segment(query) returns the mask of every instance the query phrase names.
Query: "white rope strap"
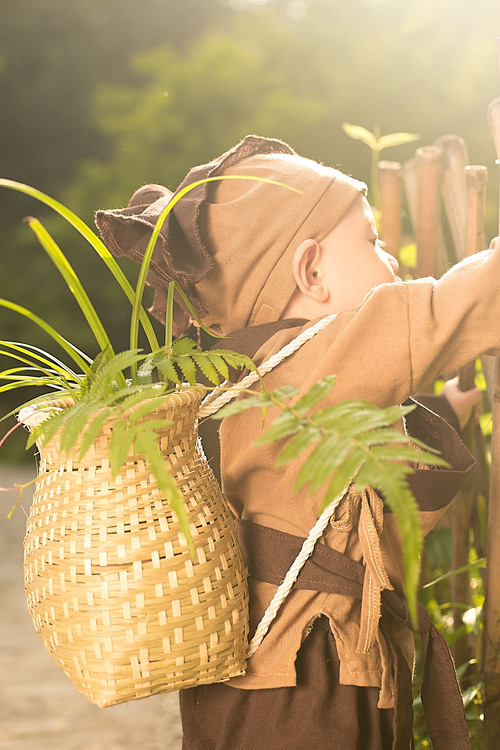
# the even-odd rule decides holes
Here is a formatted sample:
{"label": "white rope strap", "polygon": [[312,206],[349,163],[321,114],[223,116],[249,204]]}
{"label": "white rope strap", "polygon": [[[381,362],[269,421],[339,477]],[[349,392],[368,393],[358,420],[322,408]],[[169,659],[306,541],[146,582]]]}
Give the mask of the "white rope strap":
{"label": "white rope strap", "polygon": [[303,543],[301,550],[277,590],[272,600],[268,606],[250,642],[246,656],[249,659],[257,650],[268,631],[279,610],[289,593],[305,563],[312,553],[316,543],[323,533],[327,526],[336,508],[348,490],[347,486],[325,509]]}
{"label": "white rope strap", "polygon": [[[299,553],[276,592],[253,636],[249,645],[246,657],[250,658],[257,650],[268,631],[279,610],[289,593],[306,561],[311,555],[317,541],[322,535],[336,508],[346,493],[348,487],[327,506],[305,540]],[[249,387],[295,352],[305,343],[310,340],[327,326],[336,318],[336,314],[332,314],[321,319],[300,334],[260,366],[257,371],[253,371],[239,382],[229,386],[226,390],[222,390],[226,383],[204,399],[198,413],[199,418],[210,416]]]}
{"label": "white rope strap", "polygon": [[[198,415],[200,418],[209,416],[213,414],[251,385],[258,381],[261,376],[265,375],[289,356],[296,352],[299,348],[327,326],[336,318],[336,314],[332,314],[321,319],[312,326],[306,329],[294,339],[273,355],[256,370],[258,371],[253,371],[239,382],[230,386],[227,390],[215,390],[208,396],[204,400],[198,411]],[[225,384],[220,387],[223,389]]]}

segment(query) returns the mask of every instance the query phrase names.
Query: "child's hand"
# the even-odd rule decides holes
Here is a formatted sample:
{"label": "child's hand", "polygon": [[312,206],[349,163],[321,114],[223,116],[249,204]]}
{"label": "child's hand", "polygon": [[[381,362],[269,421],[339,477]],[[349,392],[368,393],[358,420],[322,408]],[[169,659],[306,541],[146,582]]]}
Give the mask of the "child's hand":
{"label": "child's hand", "polygon": [[476,387],[466,391],[459,390],[459,379],[458,376],[445,382],[441,393],[445,396],[456,415],[462,430],[473,415],[479,415],[480,411],[479,406],[482,400],[482,392]]}

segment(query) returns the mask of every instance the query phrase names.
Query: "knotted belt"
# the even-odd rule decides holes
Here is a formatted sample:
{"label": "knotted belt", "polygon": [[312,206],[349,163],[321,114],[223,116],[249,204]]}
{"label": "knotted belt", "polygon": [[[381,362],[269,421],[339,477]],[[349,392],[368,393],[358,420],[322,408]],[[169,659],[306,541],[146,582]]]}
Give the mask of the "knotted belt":
{"label": "knotted belt", "polygon": [[[418,627],[413,626],[405,600],[392,590],[382,592],[382,609],[381,628],[392,651],[395,666],[396,694],[394,717],[394,739],[393,750],[407,750],[413,746],[411,672],[392,634],[390,621],[406,626],[420,635],[422,651],[422,674],[421,697],[428,729],[435,750],[472,750],[472,745],[464,715],[462,699],[451,654],[445,640],[431,621],[428,612],[422,604],[418,605]],[[247,521],[238,519],[236,523],[239,539],[245,560],[251,576],[258,580],[279,585],[299,552],[304,539]],[[342,554],[322,544],[317,544],[312,555],[305,564],[295,584],[294,588],[341,594],[362,599],[365,572],[363,564],[352,561]]]}

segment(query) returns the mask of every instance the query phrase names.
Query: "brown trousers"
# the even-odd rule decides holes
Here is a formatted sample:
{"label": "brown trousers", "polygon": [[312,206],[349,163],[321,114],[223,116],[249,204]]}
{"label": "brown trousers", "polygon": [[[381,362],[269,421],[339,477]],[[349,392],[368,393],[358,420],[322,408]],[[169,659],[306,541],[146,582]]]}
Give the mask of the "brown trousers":
{"label": "brown trousers", "polygon": [[220,683],[187,689],[180,692],[181,713],[184,735],[182,750],[390,750],[393,745],[393,711],[377,709],[378,688],[347,686],[339,684],[339,664],[335,642],[326,616],[317,620],[298,653],[296,663],[298,686],[260,690],[243,690]]}

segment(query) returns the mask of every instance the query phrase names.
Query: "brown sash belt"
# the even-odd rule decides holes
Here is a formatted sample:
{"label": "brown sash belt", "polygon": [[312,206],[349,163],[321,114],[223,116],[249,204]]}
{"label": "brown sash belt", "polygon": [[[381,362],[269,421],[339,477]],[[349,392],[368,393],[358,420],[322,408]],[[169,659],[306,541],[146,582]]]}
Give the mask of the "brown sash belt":
{"label": "brown sash belt", "polygon": [[[420,634],[422,647],[422,679],[421,694],[428,730],[435,750],[472,750],[472,744],[465,719],[462,700],[452,657],[445,640],[432,623],[426,608],[419,604],[417,629],[411,623],[406,602],[393,591],[383,591],[383,613],[381,626],[393,652],[397,689],[394,719],[395,736],[393,750],[408,750],[412,746],[411,723],[406,717],[412,717],[411,675],[388,626],[391,620],[404,625]],[[250,575],[258,580],[278,585],[283,579],[301,549],[305,539],[239,519],[236,523],[239,539]],[[294,588],[342,594],[361,599],[365,567],[319,542],[299,575]]]}

